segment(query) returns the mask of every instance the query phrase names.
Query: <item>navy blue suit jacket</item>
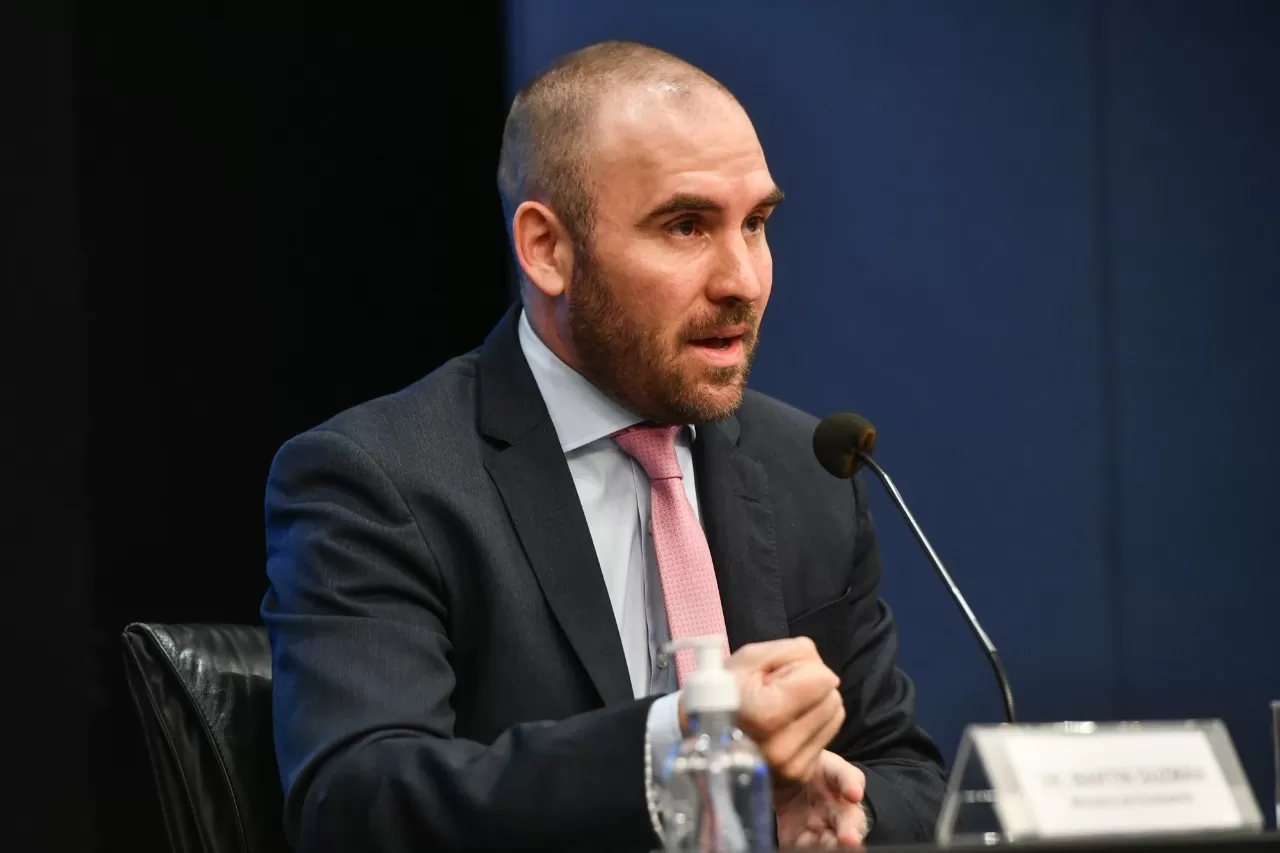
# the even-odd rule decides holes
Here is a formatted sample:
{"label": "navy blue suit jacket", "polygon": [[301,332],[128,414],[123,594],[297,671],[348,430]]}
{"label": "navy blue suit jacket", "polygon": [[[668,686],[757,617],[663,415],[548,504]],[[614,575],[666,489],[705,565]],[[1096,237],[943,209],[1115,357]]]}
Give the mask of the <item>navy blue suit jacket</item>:
{"label": "navy blue suit jacket", "polygon": [[[285,793],[287,834],[302,851],[409,851],[470,849],[645,850],[656,848],[644,800],[642,750],[649,699],[634,700],[614,618],[582,508],[548,414],[519,346],[514,308],[479,351],[457,358],[398,393],[362,404],[285,443],[273,463],[265,496],[269,589],[261,608],[274,651],[274,736]],[[890,612],[878,597],[881,564],[863,490],[822,471],[810,449],[814,418],[750,390],[734,418],[698,429],[694,452],[700,500],[731,645],[806,634],[840,679],[848,719],[830,747],[864,769],[875,822],[871,842],[931,839],[945,781],[938,750],[913,721],[913,685],[895,666],[896,633]]]}

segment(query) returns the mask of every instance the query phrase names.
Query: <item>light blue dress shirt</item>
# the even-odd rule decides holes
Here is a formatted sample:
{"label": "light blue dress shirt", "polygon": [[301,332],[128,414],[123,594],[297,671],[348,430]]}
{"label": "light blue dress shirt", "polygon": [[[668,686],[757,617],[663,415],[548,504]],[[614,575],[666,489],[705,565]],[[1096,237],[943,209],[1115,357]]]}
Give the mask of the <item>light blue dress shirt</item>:
{"label": "light blue dress shirt", "polygon": [[[673,658],[660,650],[670,637],[650,524],[650,481],[642,468],[609,437],[613,434],[643,420],[625,409],[560,360],[541,340],[522,311],[518,327],[520,344],[554,425],[584,511],[618,629],[635,697],[665,694],[651,706],[647,724],[654,756],[664,755],[679,739],[677,683]],[[684,490],[700,522],[692,457],[693,426],[677,433],[676,454],[683,476]]]}

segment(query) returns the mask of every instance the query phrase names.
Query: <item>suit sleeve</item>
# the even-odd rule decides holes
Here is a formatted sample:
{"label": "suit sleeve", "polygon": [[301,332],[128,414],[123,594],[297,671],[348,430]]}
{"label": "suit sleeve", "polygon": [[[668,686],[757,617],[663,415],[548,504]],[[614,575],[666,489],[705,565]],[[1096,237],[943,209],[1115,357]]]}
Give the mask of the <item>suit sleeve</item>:
{"label": "suit sleeve", "polygon": [[266,514],[268,590],[261,609],[273,650],[273,714],[277,757],[286,795],[285,828],[298,851],[406,851],[478,849],[587,849],[607,837],[612,848],[646,850],[659,846],[648,821],[644,792],[643,743],[650,701],[640,701],[560,720],[517,725],[487,744],[456,738],[450,698],[454,686],[446,589],[428,543],[393,482],[367,452],[342,433],[314,430],[287,443],[276,457],[267,485]]}
{"label": "suit sleeve", "polygon": [[862,769],[866,775],[866,801],[874,821],[868,844],[932,841],[945,787],[944,763],[935,743],[914,722],[914,688],[909,678],[896,666],[897,634],[890,610],[879,597],[881,562],[872,519],[867,505],[865,482],[859,474],[855,482],[857,530],[852,579],[855,600],[850,620],[853,635],[848,658],[840,674],[848,721],[829,748]]}

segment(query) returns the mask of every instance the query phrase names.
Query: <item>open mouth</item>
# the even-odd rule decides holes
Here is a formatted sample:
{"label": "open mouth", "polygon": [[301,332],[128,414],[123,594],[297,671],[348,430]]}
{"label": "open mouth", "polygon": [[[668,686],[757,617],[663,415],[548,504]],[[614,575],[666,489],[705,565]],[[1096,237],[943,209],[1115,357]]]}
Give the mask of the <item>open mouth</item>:
{"label": "open mouth", "polygon": [[690,340],[690,346],[714,367],[721,368],[737,366],[745,359],[745,348],[746,328],[736,327],[719,331],[715,334]]}
{"label": "open mouth", "polygon": [[699,339],[692,342],[697,345],[720,350],[727,349],[740,339],[741,336],[733,336],[731,337],[712,337]]}
{"label": "open mouth", "polygon": [[712,334],[692,340],[693,344],[713,349],[726,349],[743,340],[748,330],[745,326],[738,325],[717,330]]}

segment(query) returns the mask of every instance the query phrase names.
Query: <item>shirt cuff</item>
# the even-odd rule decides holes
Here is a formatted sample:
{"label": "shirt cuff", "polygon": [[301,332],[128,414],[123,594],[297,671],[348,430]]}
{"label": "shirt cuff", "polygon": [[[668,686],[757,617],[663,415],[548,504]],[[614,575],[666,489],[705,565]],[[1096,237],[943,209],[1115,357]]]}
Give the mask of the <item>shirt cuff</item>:
{"label": "shirt cuff", "polygon": [[673,747],[679,743],[682,737],[679,726],[679,701],[682,694],[678,691],[663,696],[655,701],[650,707],[647,720],[647,726],[654,770],[658,770]]}
{"label": "shirt cuff", "polygon": [[679,692],[660,697],[651,705],[647,716],[644,748],[645,790],[648,811],[652,826],[660,846],[666,846],[660,812],[661,808],[657,789],[656,778],[666,757],[681,738],[679,727]]}

